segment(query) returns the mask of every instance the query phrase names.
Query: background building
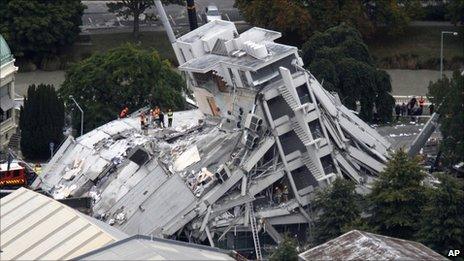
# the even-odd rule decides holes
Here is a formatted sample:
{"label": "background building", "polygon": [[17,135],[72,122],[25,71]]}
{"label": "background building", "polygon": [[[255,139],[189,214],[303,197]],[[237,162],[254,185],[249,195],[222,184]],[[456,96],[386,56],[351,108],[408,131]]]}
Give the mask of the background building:
{"label": "background building", "polygon": [[14,83],[14,75],[18,69],[14,64],[15,60],[4,38],[0,34],[0,135],[0,150],[2,154],[5,152],[10,139],[16,131],[17,124],[14,98],[15,100]]}

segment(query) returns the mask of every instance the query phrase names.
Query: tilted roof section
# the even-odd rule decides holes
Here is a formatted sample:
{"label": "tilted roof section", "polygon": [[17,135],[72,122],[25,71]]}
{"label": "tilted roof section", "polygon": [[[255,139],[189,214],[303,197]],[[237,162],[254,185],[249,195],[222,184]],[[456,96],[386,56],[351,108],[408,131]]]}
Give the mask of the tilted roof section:
{"label": "tilted roof section", "polygon": [[240,34],[240,36],[248,40],[255,41],[273,41],[281,37],[282,34],[279,32],[266,29],[257,27],[253,27],[244,32]]}
{"label": "tilted roof section", "polygon": [[217,66],[222,63],[243,69],[252,71],[257,70],[274,61],[279,60],[297,51],[297,48],[292,46],[284,45],[272,42],[263,42],[265,45],[270,55],[264,59],[258,59],[251,56],[247,54],[241,57],[229,56],[218,55],[214,54],[206,54],[198,58],[193,59],[185,63],[178,67],[179,70],[188,71],[192,71],[200,73],[205,73],[211,70]]}
{"label": "tilted roof section", "polygon": [[0,260],[10,260],[14,259],[29,260],[57,260],[70,259],[126,237],[127,235],[103,223],[86,216],[67,206],[41,194],[24,188],[21,188],[1,199],[1,212],[0,247],[2,251],[0,255]]}
{"label": "tilted roof section", "polygon": [[178,42],[192,43],[197,40],[201,39],[201,38],[206,36],[209,34],[213,34],[218,31],[226,29],[228,30],[232,29],[232,30],[236,31],[234,23],[232,22],[220,20],[214,20],[202,26],[201,26],[194,30],[178,38],[177,41]]}
{"label": "tilted roof section", "polygon": [[114,243],[93,251],[76,258],[78,260],[235,260],[229,255],[233,252],[207,246],[194,244],[178,241],[138,235]]}
{"label": "tilted roof section", "polygon": [[355,229],[325,243],[300,254],[299,255],[300,260],[448,260],[442,256],[418,242],[411,241],[395,238],[374,234],[356,230]]}

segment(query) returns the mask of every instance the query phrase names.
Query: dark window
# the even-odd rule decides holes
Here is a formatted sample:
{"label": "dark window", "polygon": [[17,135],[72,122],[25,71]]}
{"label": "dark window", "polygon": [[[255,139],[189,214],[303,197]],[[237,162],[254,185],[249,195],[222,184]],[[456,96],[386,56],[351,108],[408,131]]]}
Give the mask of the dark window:
{"label": "dark window", "polygon": [[281,95],[279,95],[267,101],[270,112],[273,119],[274,120],[275,120],[287,114],[290,119],[294,116],[294,112],[292,110]]}
{"label": "dark window", "polygon": [[314,177],[306,166],[302,166],[302,167],[296,169],[292,171],[291,172],[295,185],[298,191],[299,190],[300,190],[307,187],[311,185],[315,188],[318,184],[317,180]]}
{"label": "dark window", "polygon": [[319,121],[319,119],[315,119],[317,120],[312,121],[309,123],[308,124],[309,127],[313,137],[313,139],[321,138],[325,137],[323,135],[323,131],[321,125]]}
{"label": "dark window", "polygon": [[302,153],[307,150],[306,149],[304,145],[293,130],[290,131],[280,136],[279,137],[285,155],[288,155],[297,150],[298,150]]}
{"label": "dark window", "polygon": [[244,87],[250,87],[250,84],[248,82],[248,78],[247,80],[246,73],[244,71],[240,70],[239,71],[240,78]]}
{"label": "dark window", "polygon": [[308,87],[305,82],[305,84],[301,85],[297,87],[296,88],[298,96],[300,100],[301,104],[304,104],[309,102],[312,103],[312,100],[309,91]]}
{"label": "dark window", "polygon": [[326,174],[334,173],[336,172],[335,169],[332,157],[330,154],[321,158],[321,163],[323,167],[325,175]]}

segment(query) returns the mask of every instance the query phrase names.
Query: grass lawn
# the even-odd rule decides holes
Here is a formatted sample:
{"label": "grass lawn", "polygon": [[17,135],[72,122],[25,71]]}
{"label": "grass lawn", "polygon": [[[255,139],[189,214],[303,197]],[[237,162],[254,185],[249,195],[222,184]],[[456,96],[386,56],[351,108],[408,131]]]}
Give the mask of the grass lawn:
{"label": "grass lawn", "polygon": [[[369,47],[371,54],[379,61],[386,58],[404,55],[415,55],[419,61],[424,62],[431,60],[439,61],[440,55],[440,43],[441,31],[455,31],[459,32],[459,36],[454,36],[446,34],[444,38],[444,58],[449,61],[454,57],[464,57],[464,27],[446,26],[410,26],[402,37],[392,37],[385,34],[379,33],[376,37],[371,40],[366,41]],[[428,68],[431,69],[440,69],[438,68]]]}
{"label": "grass lawn", "polygon": [[[71,61],[76,62],[88,57],[94,53],[102,53],[129,42],[134,43],[132,37],[132,33],[113,33],[109,34],[101,34],[81,35],[78,40],[69,51]],[[145,49],[156,49],[162,58],[167,59],[174,63],[176,59],[174,52],[165,31],[149,31],[147,32],[141,32],[139,44]]]}

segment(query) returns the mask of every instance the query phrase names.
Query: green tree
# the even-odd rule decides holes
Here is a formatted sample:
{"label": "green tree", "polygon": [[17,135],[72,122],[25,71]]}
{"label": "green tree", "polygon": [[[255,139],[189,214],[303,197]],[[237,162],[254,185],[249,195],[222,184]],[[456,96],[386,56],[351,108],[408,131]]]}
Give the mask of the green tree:
{"label": "green tree", "polygon": [[270,257],[270,261],[289,261],[298,260],[297,244],[296,240],[292,238],[287,234],[286,234],[276,250],[274,251]]}
{"label": "green tree", "polygon": [[440,182],[437,187],[429,190],[428,202],[422,212],[421,216],[420,229],[417,235],[417,239],[434,250],[443,255],[447,256],[450,249],[460,249],[464,244],[464,210],[463,206],[464,198],[464,189],[462,181],[447,174],[437,174]]}
{"label": "green tree", "polygon": [[24,156],[29,159],[46,159],[50,157],[49,145],[50,141],[57,145],[62,141],[63,137],[64,115],[64,108],[63,101],[58,97],[53,85],[47,85],[41,84],[37,86],[33,85],[28,87],[27,97],[24,102],[24,107],[20,110],[21,150]]}
{"label": "green tree", "polygon": [[309,12],[298,1],[290,0],[236,0],[235,5],[242,13],[246,21],[253,25],[279,31],[283,34],[281,41],[296,45],[302,44],[312,30],[312,21]]}
{"label": "green tree", "polygon": [[448,166],[459,162],[464,161],[464,127],[464,105],[463,107],[464,95],[463,89],[464,83],[464,75],[461,75],[457,70],[451,79],[447,78],[446,76],[434,83],[430,83],[428,96],[429,96],[430,101],[438,107],[437,111],[441,114],[439,119],[440,125],[440,129],[443,137],[443,141],[440,148],[443,153],[444,164]]}
{"label": "green tree", "polygon": [[356,28],[364,37],[368,37],[377,31],[385,29],[387,34],[396,35],[403,33],[410,20],[420,18],[422,14],[420,6],[420,0],[374,0],[370,1],[360,0],[326,0],[322,1],[306,0],[236,0],[236,5],[243,14],[246,20],[253,25],[264,27],[280,31],[284,33],[284,40],[287,35],[293,36],[292,44],[303,43],[312,32],[317,31],[322,31],[341,24],[345,24]]}
{"label": "green tree", "polygon": [[[177,72],[173,70],[168,62],[160,58],[157,52],[144,50],[134,45],[127,44],[102,54],[95,54],[73,66],[67,72],[60,92],[63,98],[72,94],[85,112],[84,130],[88,131],[116,118],[119,112],[124,106],[128,106],[131,111],[150,105],[156,105],[163,108],[182,109],[184,105],[183,92],[187,92],[184,80]],[[76,112],[73,118],[76,128],[80,123],[80,115]]]}
{"label": "green tree", "polygon": [[375,106],[378,118],[382,122],[391,122],[394,100],[390,93],[391,91],[391,85],[390,78],[386,72],[375,68],[372,58],[367,47],[363,41],[360,33],[353,28],[346,25],[341,25],[329,29],[322,33],[317,31],[302,47],[302,57],[304,62],[315,77],[320,81],[324,80],[323,86],[327,89],[338,93],[343,104],[353,110],[357,109],[357,102],[360,102],[361,106],[360,117],[367,121],[372,121],[374,117],[373,112]]}
{"label": "green tree", "polygon": [[460,22],[462,24],[464,24],[464,0],[450,0],[448,4],[447,5],[447,13],[446,17],[451,20],[451,22],[455,25],[456,25]]}
{"label": "green tree", "polygon": [[405,151],[401,150],[393,154],[385,169],[379,175],[373,186],[372,192],[369,196],[371,216],[370,223],[377,233],[384,235],[406,239],[412,239],[418,228],[418,222],[425,199],[424,187],[421,184],[425,174],[420,166],[417,158],[410,159]]}
{"label": "green tree", "polygon": [[341,235],[345,232],[351,230],[354,224],[360,220],[360,214],[361,212],[359,204],[361,197],[356,193],[354,184],[350,181],[339,178],[337,178],[330,187],[325,188],[324,190],[318,191],[314,204],[315,213],[319,214],[314,225],[314,242],[318,245]]}
{"label": "green tree", "polygon": [[[111,2],[107,3],[108,11],[116,14],[125,18],[133,17],[133,34],[135,39],[137,39],[139,35],[140,29],[140,15],[144,13],[148,9],[154,6],[154,0],[118,0],[120,1]],[[183,5],[185,0],[162,0],[162,4],[174,4]],[[146,16],[150,19],[153,19],[153,17]]]}
{"label": "green tree", "polygon": [[323,1],[301,0],[303,2],[313,19],[317,30],[325,30],[331,27],[337,26],[343,23],[355,28],[364,35],[371,35],[374,29],[372,22],[369,19],[367,6],[363,2],[362,0],[327,0]]}
{"label": "green tree", "polygon": [[63,47],[71,45],[77,37],[80,31],[79,27],[82,23],[81,17],[85,8],[80,0],[57,0],[53,1],[45,0],[2,0],[0,6],[0,13],[2,18],[0,21],[0,31],[9,43],[15,56],[19,58],[33,59],[38,63],[42,58],[59,54]]}

